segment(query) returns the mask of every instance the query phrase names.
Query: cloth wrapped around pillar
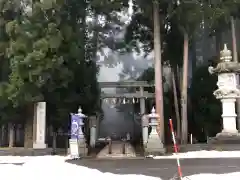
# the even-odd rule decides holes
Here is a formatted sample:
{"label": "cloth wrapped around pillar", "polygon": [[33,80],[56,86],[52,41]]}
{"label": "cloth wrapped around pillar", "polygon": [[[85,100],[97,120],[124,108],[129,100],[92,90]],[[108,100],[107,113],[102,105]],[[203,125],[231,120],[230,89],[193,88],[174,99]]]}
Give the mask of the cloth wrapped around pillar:
{"label": "cloth wrapped around pillar", "polygon": [[88,152],[85,138],[84,134],[82,130],[82,129],[84,125],[83,119],[87,117],[86,115],[82,114],[82,111],[80,107],[78,110],[78,113],[76,114],[71,113],[71,139],[69,140],[70,148],[70,153],[72,157],[77,158],[81,155],[84,156],[86,156]]}
{"label": "cloth wrapped around pillar", "polygon": [[75,114],[71,113],[71,138],[69,139],[70,155],[73,158],[77,158],[81,157],[79,155],[78,140],[79,136],[80,117]]}

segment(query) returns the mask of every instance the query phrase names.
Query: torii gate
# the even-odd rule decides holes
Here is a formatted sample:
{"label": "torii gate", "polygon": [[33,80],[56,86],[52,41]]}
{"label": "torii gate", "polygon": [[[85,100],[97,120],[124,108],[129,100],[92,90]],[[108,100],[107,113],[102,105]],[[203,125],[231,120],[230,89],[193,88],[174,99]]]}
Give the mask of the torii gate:
{"label": "torii gate", "polygon": [[154,87],[154,84],[149,83],[146,81],[121,81],[119,82],[99,82],[100,87],[101,89],[106,88],[123,88],[132,87],[139,88],[139,91],[137,91],[134,93],[112,93],[104,94],[106,93],[101,93],[101,99],[112,98],[135,98],[140,99],[140,112],[141,114],[145,114],[145,98],[154,98],[156,94],[152,93],[148,93],[147,91],[144,91],[144,88],[149,87]]}
{"label": "torii gate", "polygon": [[[107,88],[123,88],[132,87],[139,88],[139,91],[138,91],[134,93],[108,93],[106,94],[102,92],[100,97],[101,99],[112,98],[135,98],[140,99],[140,111],[141,115],[145,114],[145,98],[154,98],[156,94],[152,93],[148,93],[147,91],[144,91],[144,88],[149,87],[154,87],[154,84],[149,83],[146,81],[121,81],[119,82],[99,82],[100,89]],[[95,117],[90,117],[90,142],[91,146],[94,147],[95,145],[95,143],[98,137],[99,131],[99,124],[100,119]]]}

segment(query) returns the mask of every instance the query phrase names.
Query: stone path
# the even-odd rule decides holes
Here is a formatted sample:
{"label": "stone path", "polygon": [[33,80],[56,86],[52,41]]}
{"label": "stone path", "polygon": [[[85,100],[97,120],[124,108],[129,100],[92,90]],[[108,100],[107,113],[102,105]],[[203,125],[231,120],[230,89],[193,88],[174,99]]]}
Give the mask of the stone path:
{"label": "stone path", "polygon": [[[161,159],[157,160],[149,159],[139,159],[133,158],[135,159],[120,159],[116,160],[108,159],[84,159],[67,161],[70,163],[88,167],[93,169],[97,169],[103,172],[109,172],[117,174],[141,174],[149,176],[160,177],[164,180],[169,180],[175,176],[177,176],[177,165],[175,159]],[[240,172],[240,158],[214,158],[212,159],[185,159],[181,160],[182,171],[185,176],[202,173],[214,173],[218,174],[236,172]],[[216,180],[215,178],[211,180]]]}
{"label": "stone path", "polygon": [[122,142],[113,142],[112,145],[112,152],[113,153],[109,154],[109,145],[105,146],[100,152],[97,156],[97,158],[132,158],[136,157],[136,155],[135,151],[133,147],[130,143],[126,143],[125,148],[125,154],[122,153]]}

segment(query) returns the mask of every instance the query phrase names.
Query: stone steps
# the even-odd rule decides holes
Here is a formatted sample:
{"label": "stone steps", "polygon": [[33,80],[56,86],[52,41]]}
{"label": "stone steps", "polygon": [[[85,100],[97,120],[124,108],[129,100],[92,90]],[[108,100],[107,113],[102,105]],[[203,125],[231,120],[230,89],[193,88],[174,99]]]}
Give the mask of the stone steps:
{"label": "stone steps", "polygon": [[126,143],[125,146],[125,154],[122,153],[122,149],[123,145],[122,142],[113,142],[112,145],[112,152],[113,153],[109,154],[109,145],[107,145],[98,153],[96,157],[99,158],[136,158],[137,156],[133,147],[130,143]]}

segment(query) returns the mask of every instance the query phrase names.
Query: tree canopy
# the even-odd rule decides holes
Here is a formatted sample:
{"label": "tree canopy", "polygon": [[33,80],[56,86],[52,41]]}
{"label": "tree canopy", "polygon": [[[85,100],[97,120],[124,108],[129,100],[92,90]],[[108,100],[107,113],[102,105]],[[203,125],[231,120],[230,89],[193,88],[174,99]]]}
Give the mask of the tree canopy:
{"label": "tree canopy", "polygon": [[[116,14],[128,5],[128,1],[115,1],[111,2],[103,0],[81,1],[72,0],[68,1],[54,0],[43,1],[21,2],[13,0],[9,1],[3,0],[0,3],[1,32],[0,41],[1,65],[1,77],[0,81],[1,117],[9,117],[14,111],[14,109],[24,108],[30,104],[40,101],[46,101],[48,108],[49,123],[53,123],[57,126],[62,125],[61,120],[68,119],[69,113],[77,110],[78,106],[81,105],[85,113],[91,114],[100,109],[99,98],[99,89],[97,81],[98,67],[96,63],[96,58],[99,47],[106,46],[108,38],[103,39],[113,27],[113,23],[118,23]],[[104,19],[102,24],[98,23],[100,18]],[[8,109],[9,111],[2,111]]]}

